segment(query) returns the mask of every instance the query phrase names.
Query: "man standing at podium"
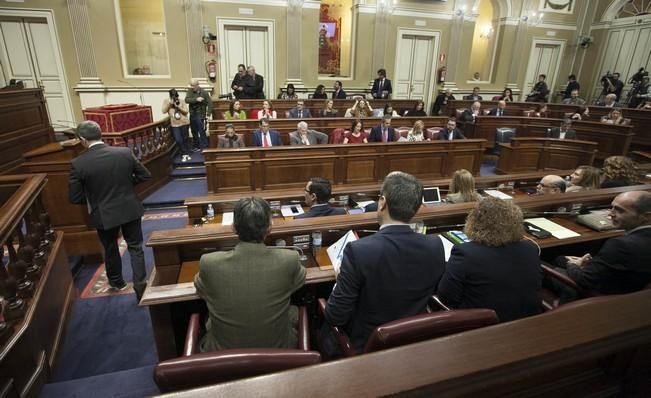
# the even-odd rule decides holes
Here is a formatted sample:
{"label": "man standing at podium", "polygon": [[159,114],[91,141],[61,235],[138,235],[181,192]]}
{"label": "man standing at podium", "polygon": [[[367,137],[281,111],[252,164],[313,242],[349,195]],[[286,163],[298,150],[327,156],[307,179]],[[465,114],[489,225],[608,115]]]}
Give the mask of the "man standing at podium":
{"label": "man standing at podium", "polygon": [[121,259],[118,243],[118,237],[121,232],[128,246],[133,274],[133,286],[139,302],[145,289],[146,273],[142,246],[143,240],[141,222],[144,209],[134,190],[135,185],[151,178],[151,174],[134,156],[128,147],[112,147],[102,143],[100,126],[95,121],[84,121],[78,125],[76,133],[81,143],[88,150],[71,161],[71,169],[69,179],[69,201],[75,204],[86,204],[105,252],[105,261],[106,273],[112,290],[121,291],[125,290],[130,286],[123,280]]}

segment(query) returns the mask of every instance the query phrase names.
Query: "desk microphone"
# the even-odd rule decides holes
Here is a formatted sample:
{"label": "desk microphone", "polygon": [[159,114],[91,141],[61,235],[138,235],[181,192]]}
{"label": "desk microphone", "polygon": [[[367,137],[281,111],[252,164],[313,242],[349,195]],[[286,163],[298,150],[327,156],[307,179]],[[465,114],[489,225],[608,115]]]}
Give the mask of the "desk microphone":
{"label": "desk microphone", "polygon": [[532,212],[523,212],[525,217],[530,216],[543,215],[541,216],[554,215],[575,216],[582,214],[587,214],[587,212],[583,212],[583,209],[582,209],[578,211],[554,211]]}
{"label": "desk microphone", "polygon": [[463,224],[454,224],[435,226],[427,226],[425,227],[426,231],[431,231],[444,229],[461,228],[465,226],[465,223],[461,223]]}
{"label": "desk microphone", "polygon": [[142,91],[136,86],[129,82],[124,80],[118,79],[117,81],[124,83],[133,88],[137,90],[139,94],[140,101],[140,105],[143,105],[144,107],[144,101]]}
{"label": "desk microphone", "polygon": [[371,233],[377,233],[378,231],[379,230],[374,230],[360,229],[362,230],[357,230],[358,232]]}

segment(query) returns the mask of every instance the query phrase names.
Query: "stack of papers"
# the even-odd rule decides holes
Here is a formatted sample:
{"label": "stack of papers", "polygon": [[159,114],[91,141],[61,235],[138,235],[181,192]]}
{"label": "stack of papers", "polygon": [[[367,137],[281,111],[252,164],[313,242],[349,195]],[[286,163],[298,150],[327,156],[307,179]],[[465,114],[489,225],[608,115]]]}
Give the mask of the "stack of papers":
{"label": "stack of papers", "polygon": [[354,231],[350,230],[337,241],[329,247],[327,249],[327,253],[335,271],[335,274],[338,275],[341,264],[343,258],[343,254],[345,246],[349,243],[359,239],[357,235]]}
{"label": "stack of papers", "polygon": [[551,233],[555,238],[560,239],[564,239],[568,238],[577,237],[581,235],[571,230],[549,220],[545,218],[532,218],[524,220],[536,226],[545,230]]}
{"label": "stack of papers", "polygon": [[294,205],[285,205],[281,206],[281,213],[283,217],[294,217],[296,216],[304,213],[302,206],[298,204]]}
{"label": "stack of papers", "polygon": [[484,190],[484,193],[488,195],[496,198],[505,200],[506,199],[512,199],[512,196],[509,195],[502,192],[498,190]]}
{"label": "stack of papers", "polygon": [[222,225],[231,225],[233,224],[234,216],[234,212],[226,212],[222,214]]}

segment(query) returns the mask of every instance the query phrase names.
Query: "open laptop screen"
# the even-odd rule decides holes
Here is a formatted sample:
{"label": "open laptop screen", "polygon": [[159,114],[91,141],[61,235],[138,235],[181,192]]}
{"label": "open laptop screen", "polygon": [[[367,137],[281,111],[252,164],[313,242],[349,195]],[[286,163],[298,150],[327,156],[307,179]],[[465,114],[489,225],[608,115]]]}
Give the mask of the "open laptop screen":
{"label": "open laptop screen", "polygon": [[439,189],[438,187],[426,187],[428,188],[424,188],[423,201],[423,203],[427,204],[430,203],[440,203],[441,201]]}

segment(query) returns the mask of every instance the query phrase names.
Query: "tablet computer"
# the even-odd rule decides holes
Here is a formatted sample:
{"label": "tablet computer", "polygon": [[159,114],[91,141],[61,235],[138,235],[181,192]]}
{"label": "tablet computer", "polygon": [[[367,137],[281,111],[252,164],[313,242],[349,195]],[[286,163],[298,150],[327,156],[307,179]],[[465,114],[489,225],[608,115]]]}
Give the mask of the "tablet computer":
{"label": "tablet computer", "polygon": [[423,189],[423,203],[426,204],[440,203],[441,199],[439,189],[438,187],[428,187]]}

